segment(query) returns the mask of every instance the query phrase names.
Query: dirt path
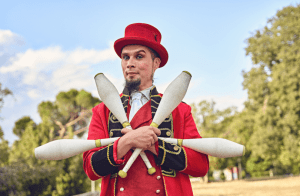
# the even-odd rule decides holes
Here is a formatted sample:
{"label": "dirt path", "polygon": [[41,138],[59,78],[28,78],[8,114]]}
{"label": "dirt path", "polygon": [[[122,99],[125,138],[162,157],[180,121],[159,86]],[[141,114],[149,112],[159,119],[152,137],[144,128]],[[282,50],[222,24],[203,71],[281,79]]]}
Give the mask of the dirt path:
{"label": "dirt path", "polygon": [[239,181],[221,182],[216,182],[205,184],[198,181],[192,183],[193,190],[194,196],[300,196],[300,175],[295,177],[288,177],[279,179],[275,179],[254,181],[247,181],[243,180]]}

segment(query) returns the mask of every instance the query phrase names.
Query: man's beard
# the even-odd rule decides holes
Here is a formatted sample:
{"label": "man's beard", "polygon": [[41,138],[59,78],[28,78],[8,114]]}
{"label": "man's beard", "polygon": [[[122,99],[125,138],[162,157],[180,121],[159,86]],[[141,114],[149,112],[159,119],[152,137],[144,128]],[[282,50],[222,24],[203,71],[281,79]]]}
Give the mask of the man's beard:
{"label": "man's beard", "polygon": [[130,95],[132,93],[130,92],[137,91],[138,91],[141,84],[141,79],[139,78],[135,80],[129,80],[125,79],[125,88],[126,86],[129,92]]}
{"label": "man's beard", "polygon": [[[139,78],[135,80],[129,80],[125,79],[125,88],[126,86],[129,92],[130,95],[132,93],[130,92],[137,91],[138,91],[141,84],[141,78]],[[154,83],[154,73],[153,69],[151,74],[152,84]]]}

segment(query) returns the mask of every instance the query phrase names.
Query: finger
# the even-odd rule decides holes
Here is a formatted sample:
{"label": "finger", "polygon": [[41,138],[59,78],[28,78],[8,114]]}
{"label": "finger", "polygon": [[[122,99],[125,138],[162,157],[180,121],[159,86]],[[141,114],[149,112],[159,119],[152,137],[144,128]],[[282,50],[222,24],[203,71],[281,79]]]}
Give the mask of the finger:
{"label": "finger", "polygon": [[158,137],[155,135],[154,134],[153,140],[153,144],[158,141]]}
{"label": "finger", "polygon": [[154,137],[152,137],[151,144],[151,146],[156,142]]}
{"label": "finger", "polygon": [[121,131],[122,134],[125,134],[131,131],[131,129],[123,128]]}
{"label": "finger", "polygon": [[151,147],[152,145],[150,142],[147,146],[147,149]]}
{"label": "finger", "polygon": [[152,129],[156,135],[160,136],[161,134],[161,133],[160,129],[159,129],[155,127],[152,128],[154,129]]}
{"label": "finger", "polygon": [[158,142],[158,139],[157,135],[153,132],[151,135],[154,141],[154,144],[157,140]]}

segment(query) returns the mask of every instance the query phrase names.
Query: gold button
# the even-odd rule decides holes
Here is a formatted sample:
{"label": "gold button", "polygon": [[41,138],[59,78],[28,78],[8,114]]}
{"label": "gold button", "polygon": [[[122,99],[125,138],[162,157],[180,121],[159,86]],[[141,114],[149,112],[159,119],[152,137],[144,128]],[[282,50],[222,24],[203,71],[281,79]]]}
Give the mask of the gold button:
{"label": "gold button", "polygon": [[160,192],[160,190],[156,190],[156,193],[159,194]]}
{"label": "gold button", "polygon": [[110,132],[110,136],[112,137],[113,136],[113,132]]}
{"label": "gold button", "polygon": [[157,176],[157,180],[160,180],[161,178],[161,176]]}
{"label": "gold button", "polygon": [[169,131],[167,131],[166,135],[169,136],[171,135],[171,132]]}
{"label": "gold button", "polygon": [[124,189],[122,186],[120,189],[121,192],[125,190]]}
{"label": "gold button", "polygon": [[111,118],[114,120],[116,120],[116,117],[114,116]]}
{"label": "gold button", "polygon": [[174,146],[173,150],[174,148],[174,151],[178,151],[179,149],[179,147],[178,146]]}

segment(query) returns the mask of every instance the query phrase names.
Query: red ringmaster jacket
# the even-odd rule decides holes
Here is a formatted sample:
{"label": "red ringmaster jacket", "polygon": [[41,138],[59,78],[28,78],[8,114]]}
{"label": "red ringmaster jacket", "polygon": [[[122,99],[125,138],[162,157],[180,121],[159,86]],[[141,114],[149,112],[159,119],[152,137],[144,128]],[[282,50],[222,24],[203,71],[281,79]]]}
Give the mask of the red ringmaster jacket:
{"label": "red ringmaster jacket", "polygon": [[[152,177],[147,173],[147,169],[140,156],[136,160],[128,172],[128,176],[122,180],[116,173],[125,166],[124,165],[131,155],[133,151],[129,151],[122,160],[117,160],[117,146],[118,140],[112,144],[107,146],[93,149],[83,153],[84,169],[86,173],[91,180],[96,180],[102,177],[101,192],[100,196],[109,195],[153,195],[186,196],[193,195],[189,175],[196,177],[204,176],[208,172],[209,164],[207,155],[195,151],[188,148],[169,143],[159,139],[156,145],[158,156],[157,156],[146,150],[146,154],[151,163],[156,168],[156,172]],[[184,139],[201,138],[198,132],[191,113],[191,107],[182,102],[162,124],[166,123],[170,128],[160,128],[162,135],[159,137],[172,137],[180,139]],[[119,129],[114,129],[112,122],[116,122],[117,120],[104,104],[102,103],[93,108],[93,114],[89,129],[88,138],[91,140],[122,136]],[[158,108],[154,106],[162,96],[162,94],[156,94],[154,89],[151,96],[151,100],[146,103],[136,114],[130,123],[133,129],[143,126],[149,126],[152,121],[153,108]],[[125,94],[121,94],[122,101],[128,103],[130,98]],[[127,117],[129,116],[130,104],[126,105]]]}

